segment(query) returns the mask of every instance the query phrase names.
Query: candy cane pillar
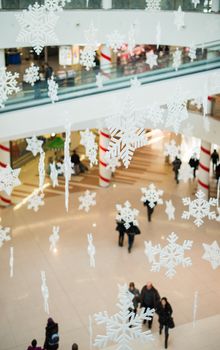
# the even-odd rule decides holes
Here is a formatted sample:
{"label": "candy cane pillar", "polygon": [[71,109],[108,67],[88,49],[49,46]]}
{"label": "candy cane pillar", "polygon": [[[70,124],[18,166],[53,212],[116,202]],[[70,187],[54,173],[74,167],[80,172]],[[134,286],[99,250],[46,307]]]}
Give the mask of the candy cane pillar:
{"label": "candy cane pillar", "polygon": [[[5,143],[0,143],[0,169],[4,168],[9,164],[10,166],[10,147],[9,142],[3,142]],[[4,192],[0,192],[0,205],[3,206],[8,206],[11,204],[12,204],[10,197]]]}
{"label": "candy cane pillar", "polygon": [[110,75],[112,63],[111,54],[111,49],[105,45],[102,45],[101,49],[100,58],[100,62],[101,74],[106,77],[104,78],[110,79]]}
{"label": "candy cane pillar", "polygon": [[110,137],[109,133],[107,129],[102,129],[100,130],[99,143],[99,185],[102,187],[108,187],[110,183],[111,179],[111,170],[109,169],[107,169],[107,164],[105,158],[105,154],[108,150],[108,146],[110,141]]}
{"label": "candy cane pillar", "polygon": [[205,141],[202,141],[201,144],[200,160],[199,164],[198,179],[198,189],[202,190],[204,193],[206,197],[207,200],[209,196],[209,178],[210,162],[211,148],[211,144]]}

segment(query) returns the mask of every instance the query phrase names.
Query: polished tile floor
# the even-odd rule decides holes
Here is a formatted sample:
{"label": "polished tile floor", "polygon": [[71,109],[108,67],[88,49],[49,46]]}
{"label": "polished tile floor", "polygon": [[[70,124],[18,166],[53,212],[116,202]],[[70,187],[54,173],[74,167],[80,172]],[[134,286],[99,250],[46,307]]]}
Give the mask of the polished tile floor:
{"label": "polished tile floor", "polygon": [[[89,350],[89,315],[106,310],[111,314],[116,312],[117,284],[134,281],[139,289],[150,279],[163,297],[167,296],[173,308],[176,328],[170,332],[169,348],[177,350],[219,350],[220,338],[219,328],[220,316],[220,268],[213,270],[210,264],[201,258],[203,254],[202,242],[211,244],[215,239],[220,243],[220,225],[217,221],[206,221],[199,229],[190,221],[181,220],[181,214],[184,209],[180,197],[195,194],[196,182],[175,184],[171,168],[165,161],[162,150],[162,146],[165,140],[164,135],[159,132],[152,139],[151,144],[136,152],[132,165],[128,170],[118,170],[113,180],[113,184],[107,189],[98,188],[96,172],[87,174],[88,178],[82,179],[84,185],[76,193],[71,189],[69,213],[65,211],[63,194],[55,193],[46,195],[45,205],[36,213],[27,209],[25,204],[16,210],[12,207],[0,211],[1,222],[2,226],[10,226],[12,239],[0,248],[0,350],[25,350],[32,339],[37,338],[40,346],[44,340],[44,329],[48,315],[44,312],[40,271],[45,270],[49,292],[49,302],[50,314],[60,325],[60,350],[71,349],[71,343],[78,342],[80,350]],[[165,278],[163,268],[160,273],[151,272],[149,264],[144,253],[144,240],[150,240],[155,243],[166,244],[166,237],[172,232],[178,233],[180,245],[186,239],[194,240],[193,249],[185,254],[192,258],[193,266],[186,268],[178,267],[176,276],[172,280]],[[140,211],[138,220],[142,234],[136,238],[132,253],[128,254],[126,240],[123,248],[118,247],[115,227],[116,203],[123,204],[126,200],[130,201],[133,207]],[[151,223],[147,223],[146,210],[140,201],[141,194],[140,188],[151,183],[164,190],[164,200],[172,199],[176,208],[175,221],[168,221],[165,212],[165,205],[157,205]],[[86,188],[85,184],[91,185],[91,189],[97,192],[97,204],[88,213],[78,210],[78,198]],[[158,335],[158,322],[155,316],[152,330],[155,335],[155,342],[143,345],[134,343],[134,349],[163,349],[163,337]],[[90,268],[87,250],[87,235],[92,232],[96,249],[96,269]],[[52,232],[53,225],[60,225],[60,239],[57,252],[50,251],[48,238]],[[14,278],[9,277],[9,248],[14,246]],[[198,291],[198,306],[195,326],[193,329],[193,301],[195,291]],[[105,333],[105,328],[96,326],[93,321],[93,336]],[[189,151],[192,147],[187,141]],[[74,189],[74,178],[71,185]]]}

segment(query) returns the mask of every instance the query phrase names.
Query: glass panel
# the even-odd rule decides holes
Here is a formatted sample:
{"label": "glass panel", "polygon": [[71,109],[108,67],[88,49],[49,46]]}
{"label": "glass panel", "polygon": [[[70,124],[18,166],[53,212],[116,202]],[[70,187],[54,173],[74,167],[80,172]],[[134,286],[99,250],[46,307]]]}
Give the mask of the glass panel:
{"label": "glass panel", "polygon": [[112,3],[112,7],[115,9],[145,9],[146,0],[113,0]]}
{"label": "glass panel", "polygon": [[[90,8],[92,9],[101,8],[101,0],[88,0],[90,1],[82,0],[71,0],[71,2],[67,3],[66,4],[64,8],[67,9],[83,9]],[[88,4],[88,8],[87,6]]]}
{"label": "glass panel", "polygon": [[2,0],[2,9],[18,9],[19,7],[19,0]]}

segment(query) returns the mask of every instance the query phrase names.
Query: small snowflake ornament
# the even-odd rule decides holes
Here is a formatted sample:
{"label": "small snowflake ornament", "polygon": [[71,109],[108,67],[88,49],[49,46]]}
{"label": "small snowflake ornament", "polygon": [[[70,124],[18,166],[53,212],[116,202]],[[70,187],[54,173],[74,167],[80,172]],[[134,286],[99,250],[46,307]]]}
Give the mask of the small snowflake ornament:
{"label": "small snowflake ornament", "polygon": [[193,179],[193,168],[191,168],[189,164],[183,164],[185,165],[181,167],[179,173],[179,180],[183,180],[184,184],[185,183],[189,180]]}
{"label": "small snowflake ornament", "polygon": [[155,10],[157,11],[160,10],[160,6],[161,0],[146,0],[146,10],[152,11],[156,11]]}
{"label": "small snowflake ornament", "polygon": [[185,18],[185,14],[182,10],[181,6],[179,6],[177,11],[174,11],[174,24],[178,30],[179,30],[184,27],[185,23],[184,16]]}
{"label": "small snowflake ornament", "polygon": [[162,196],[164,191],[160,189],[157,189],[153,183],[148,186],[149,187],[141,188],[141,192],[143,193],[143,197],[142,195],[141,200],[143,202],[149,201],[149,205],[152,209],[157,204],[163,204],[163,199],[159,197]]}
{"label": "small snowflake ornament", "polygon": [[98,163],[97,158],[97,152],[98,146],[96,142],[95,141],[95,135],[88,129],[84,130],[86,131],[80,131],[80,135],[81,137],[80,142],[85,148],[86,152],[86,156],[89,158],[90,162],[90,167],[94,166],[93,165]]}
{"label": "small snowflake ornament", "polygon": [[176,156],[177,157],[179,158],[181,154],[181,146],[177,146],[176,143],[176,141],[174,139],[169,142],[170,143],[165,143],[164,148],[164,154],[165,156],[169,156],[170,157],[170,161],[173,162]]}
{"label": "small snowflake ornament", "polygon": [[35,137],[37,136],[32,136],[34,137],[28,138],[26,139],[27,145],[26,149],[27,151],[31,151],[33,155],[34,156],[35,156],[39,153],[43,152],[42,145],[43,145],[43,141],[41,140],[39,140]]}
{"label": "small snowflake ornament", "polygon": [[146,65],[147,63],[150,67],[150,69],[152,69],[154,65],[155,66],[159,66],[158,65],[157,61],[158,55],[154,54],[153,50],[152,50],[146,53]]}
{"label": "small snowflake ornament", "polygon": [[172,200],[168,200],[170,201],[165,201],[166,206],[165,213],[167,214],[168,218],[169,221],[174,220],[175,220],[175,215],[174,217],[175,209],[175,208],[172,203]]}
{"label": "small snowflake ornament", "polygon": [[12,74],[12,73],[7,71],[5,67],[0,67],[0,108],[4,108],[4,107],[9,95],[11,95],[20,91],[20,89],[21,88],[17,87],[17,80],[16,80],[19,76],[19,74],[17,73]]}
{"label": "small snowflake ornament", "polygon": [[29,46],[33,46],[35,52],[39,55],[41,52],[44,46],[58,43],[58,40],[54,31],[56,25],[59,18],[54,11],[47,11],[44,5],[40,5],[36,1],[33,6],[29,5],[27,10],[24,10],[20,13],[15,15],[21,28],[17,38],[17,42],[28,44]]}
{"label": "small snowflake ornament", "polygon": [[53,187],[59,186],[58,179],[59,172],[57,168],[56,164],[53,160],[53,163],[50,164],[50,176],[52,183]]}
{"label": "small snowflake ornament", "polygon": [[94,345],[100,348],[103,348],[107,346],[109,342],[113,342],[117,344],[116,350],[133,350],[130,343],[135,339],[139,339],[145,343],[145,342],[149,340],[153,340],[153,337],[151,331],[142,331],[142,325],[143,321],[150,320],[152,319],[155,310],[147,308],[146,313],[143,307],[138,315],[129,310],[133,309],[132,297],[129,294],[127,285],[121,286],[119,285],[118,303],[115,305],[119,308],[119,312],[110,317],[106,311],[98,313],[94,315],[95,320],[98,325],[105,325],[106,329],[106,335],[99,335],[96,337]]}
{"label": "small snowflake ornament", "polygon": [[38,190],[34,192],[32,196],[28,199],[28,207],[26,208],[31,209],[33,209],[36,213],[39,209],[39,207],[44,205],[44,199],[43,201],[44,195],[43,193],[38,194]]}
{"label": "small snowflake ornament", "polygon": [[0,247],[2,247],[4,242],[7,241],[11,240],[11,238],[9,234],[10,230],[10,228],[8,227],[2,227],[0,224]]}
{"label": "small snowflake ornament", "polygon": [[138,217],[139,212],[136,208],[132,209],[131,205],[129,201],[126,201],[123,206],[119,204],[116,204],[116,208],[118,212],[116,216],[116,220],[121,221],[123,221],[123,223],[126,229],[128,229],[129,228],[131,223],[134,225],[138,226],[137,215]]}
{"label": "small snowflake ornament", "polygon": [[53,226],[52,233],[49,237],[50,246],[50,250],[52,251],[56,251],[57,247],[57,242],[59,241],[60,237],[59,233],[60,229],[60,227],[58,226]]}
{"label": "small snowflake ornament", "polygon": [[39,74],[39,67],[35,65],[32,62],[30,67],[25,69],[25,73],[23,77],[23,80],[27,83],[31,84],[31,86],[34,86],[34,83],[38,80],[40,79]]}
{"label": "small snowflake ornament", "polygon": [[80,50],[80,64],[85,67],[86,70],[89,71],[91,67],[92,68],[96,66],[95,60],[96,52],[94,48],[95,47],[89,46],[85,46],[83,50]]}
{"label": "small snowflake ornament", "polygon": [[173,54],[173,65],[171,65],[175,68],[176,72],[181,64],[181,60],[182,52],[178,49],[180,48],[176,48],[176,50]]}
{"label": "small snowflake ornament", "polygon": [[0,191],[4,191],[6,194],[10,196],[12,192],[14,187],[19,186],[21,183],[18,177],[20,173],[21,168],[13,170],[10,165],[8,165],[4,168],[0,168]]}
{"label": "small snowflake ornament", "polygon": [[95,255],[96,251],[95,247],[93,243],[93,236],[90,232],[87,236],[88,242],[88,249],[87,247],[88,254],[90,258],[90,267],[96,268],[95,267]]}
{"label": "small snowflake ornament", "polygon": [[89,212],[91,206],[95,206],[96,204],[96,199],[95,201],[96,194],[95,192],[91,192],[88,190],[86,190],[84,194],[85,195],[80,196],[79,199],[80,204],[79,206],[79,210],[83,210],[83,208],[85,212]]}
{"label": "small snowflake ornament", "polygon": [[163,266],[167,270],[165,274],[167,277],[172,278],[176,273],[176,267],[181,264],[184,268],[192,265],[191,259],[184,256],[186,250],[191,250],[193,242],[189,240],[184,240],[183,244],[179,245],[176,241],[178,240],[178,236],[173,232],[167,238],[168,243],[164,248],[159,244],[153,246],[151,241],[147,242],[145,240],[145,253],[148,258],[149,262],[152,266],[151,271],[158,272]]}
{"label": "small snowflake ornament", "polygon": [[54,103],[59,100],[58,95],[57,97],[58,89],[58,85],[55,81],[53,75],[50,79],[49,78],[47,82],[48,84],[48,95],[50,98],[52,103]]}
{"label": "small snowflake ornament", "polygon": [[216,269],[219,265],[220,267],[220,248],[217,242],[218,241],[213,241],[213,243],[209,245],[204,243],[203,242],[203,247],[205,251],[204,255],[201,257],[205,260],[206,260],[210,262],[213,269]]}
{"label": "small snowflake ornament", "polygon": [[189,206],[188,211],[184,211],[182,214],[182,219],[189,220],[191,216],[195,218],[194,222],[197,227],[199,227],[204,223],[203,218],[208,217],[210,221],[212,219],[216,219],[216,215],[214,211],[210,211],[211,207],[212,206],[216,206],[217,204],[217,199],[211,197],[208,201],[204,198],[205,196],[204,192],[200,190],[199,189],[195,195],[197,199],[193,200],[192,200],[188,197],[182,199],[184,206]]}
{"label": "small snowflake ornament", "polygon": [[112,33],[107,36],[107,46],[113,49],[113,52],[117,53],[118,49],[119,51],[120,49],[124,43],[124,35],[122,35],[116,30],[115,29]]}

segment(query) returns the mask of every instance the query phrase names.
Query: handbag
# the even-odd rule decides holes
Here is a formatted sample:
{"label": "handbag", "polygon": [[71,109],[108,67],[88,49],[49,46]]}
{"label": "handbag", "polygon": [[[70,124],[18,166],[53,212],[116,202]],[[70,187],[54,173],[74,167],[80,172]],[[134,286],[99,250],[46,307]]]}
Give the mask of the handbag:
{"label": "handbag", "polygon": [[175,325],[173,317],[170,316],[169,320],[168,321],[168,326],[171,330],[172,329],[176,326]]}

